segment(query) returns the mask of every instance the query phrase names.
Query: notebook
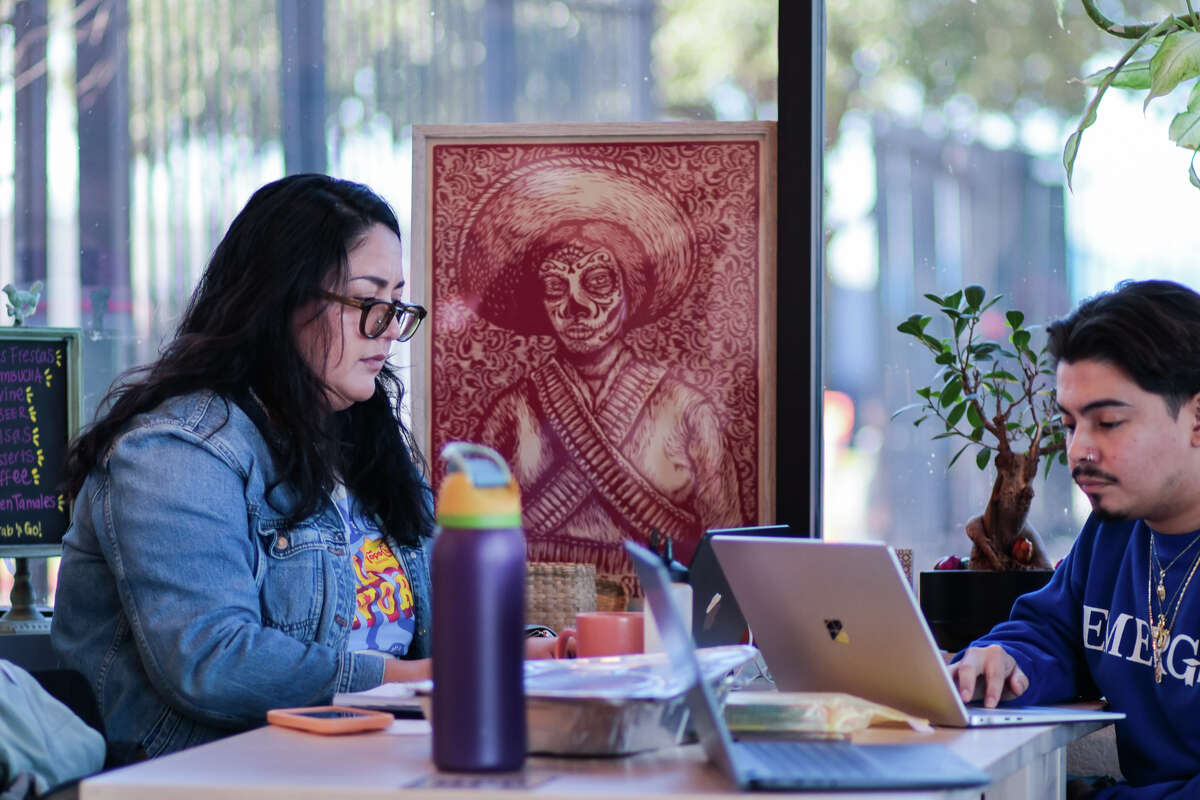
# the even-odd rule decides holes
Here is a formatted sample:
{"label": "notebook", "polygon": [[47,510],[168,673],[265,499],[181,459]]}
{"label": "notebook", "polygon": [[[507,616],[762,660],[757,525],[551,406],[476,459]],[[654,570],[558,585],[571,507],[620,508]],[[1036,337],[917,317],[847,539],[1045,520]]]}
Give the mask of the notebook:
{"label": "notebook", "polygon": [[665,651],[674,671],[683,678],[693,727],[709,760],[720,768],[739,789],[784,790],[850,790],[977,787],[988,782],[990,776],[967,763],[941,744],[858,745],[844,741],[734,741],[706,682],[699,679],[700,669],[690,635],[669,596],[669,578],[658,556],[633,542],[626,544],[662,638]]}
{"label": "notebook", "polygon": [[1109,722],[1124,718],[1122,713],[1051,706],[1028,706],[991,709],[963,704],[891,547],[878,543],[835,543],[809,539],[716,536],[711,544],[748,620],[758,646],[780,691],[843,691],[948,726],[1040,724],[1093,720]]}
{"label": "notebook", "polygon": [[692,589],[693,608],[692,615],[693,640],[698,648],[748,642],[746,622],[733,593],[711,547],[711,538],[715,535],[791,536],[789,525],[777,524],[734,528],[711,529],[704,533],[694,553],[688,571],[688,582]]}

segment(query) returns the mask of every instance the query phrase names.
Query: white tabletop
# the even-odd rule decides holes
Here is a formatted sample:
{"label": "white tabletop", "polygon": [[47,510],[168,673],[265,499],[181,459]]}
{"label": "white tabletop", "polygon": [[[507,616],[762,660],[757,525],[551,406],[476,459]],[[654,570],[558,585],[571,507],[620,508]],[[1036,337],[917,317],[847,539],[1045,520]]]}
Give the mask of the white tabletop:
{"label": "white tabletop", "polygon": [[[686,794],[692,797],[725,797],[736,792],[720,772],[708,764],[697,744],[618,758],[529,758],[523,772],[512,775],[454,775],[437,772],[430,759],[430,728],[424,720],[398,720],[386,731],[340,736],[325,736],[267,726],[182,752],[99,775],[81,783],[80,800],[133,800],[168,797],[183,800],[232,800],[236,798],[403,798],[410,799],[478,796],[499,789],[516,790],[543,798],[620,797],[624,800],[661,800],[664,796]],[[939,728],[927,734],[891,729],[872,729],[855,736],[856,742],[926,741],[943,743],[969,762],[1003,780],[1056,753],[1072,741],[1103,726],[1098,723],[1073,723],[1066,725],[999,727],[970,730]],[[870,798],[979,798],[980,789],[952,792],[869,792]],[[855,795],[842,792],[826,794],[805,793],[803,797],[844,800]]]}

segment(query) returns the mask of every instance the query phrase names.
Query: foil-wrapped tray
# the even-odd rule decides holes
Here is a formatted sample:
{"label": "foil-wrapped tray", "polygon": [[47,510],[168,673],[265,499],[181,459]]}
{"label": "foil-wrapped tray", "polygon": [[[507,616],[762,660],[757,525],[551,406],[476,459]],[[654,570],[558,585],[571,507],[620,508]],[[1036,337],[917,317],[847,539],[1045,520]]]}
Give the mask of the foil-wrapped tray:
{"label": "foil-wrapped tray", "polygon": [[[684,740],[689,717],[685,696],[686,686],[662,653],[589,658],[533,660],[525,661],[525,681],[529,752],[539,754],[593,756],[615,756],[677,745]],[[723,702],[734,674],[758,654],[751,646],[732,645],[699,649],[697,653],[705,679]],[[430,718],[432,682],[427,681],[412,685],[426,717]]]}

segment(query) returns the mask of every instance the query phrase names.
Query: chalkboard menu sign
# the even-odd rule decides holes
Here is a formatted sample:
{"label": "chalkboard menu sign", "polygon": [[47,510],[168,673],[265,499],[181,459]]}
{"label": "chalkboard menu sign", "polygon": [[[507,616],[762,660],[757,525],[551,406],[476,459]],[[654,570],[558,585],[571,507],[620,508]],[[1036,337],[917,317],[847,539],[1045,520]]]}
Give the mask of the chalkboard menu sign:
{"label": "chalkboard menu sign", "polygon": [[60,487],[67,446],[79,425],[80,401],[80,332],[76,329],[33,327],[0,328],[0,554],[8,556],[54,555],[61,550],[61,540],[70,523],[70,502]]}

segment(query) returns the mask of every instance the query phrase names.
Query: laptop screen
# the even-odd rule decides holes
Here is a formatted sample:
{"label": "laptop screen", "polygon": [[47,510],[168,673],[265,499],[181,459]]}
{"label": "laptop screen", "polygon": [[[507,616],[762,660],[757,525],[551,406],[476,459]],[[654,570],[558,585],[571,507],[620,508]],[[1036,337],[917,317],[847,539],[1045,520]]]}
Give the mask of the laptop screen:
{"label": "laptop screen", "polygon": [[640,580],[647,602],[658,628],[662,643],[671,666],[687,687],[687,699],[694,726],[707,757],[739,785],[744,784],[730,755],[733,743],[731,734],[719,714],[715,698],[707,684],[701,677],[701,669],[692,643],[691,636],[669,596],[669,577],[660,557],[640,545],[627,541],[625,545]]}
{"label": "laptop screen", "polygon": [[712,548],[712,536],[721,535],[777,536],[784,537],[793,535],[788,524],[774,524],[732,528],[710,529],[703,534],[689,566],[688,581],[692,588],[692,636],[697,648],[729,644],[750,643],[749,630],[742,612]]}

